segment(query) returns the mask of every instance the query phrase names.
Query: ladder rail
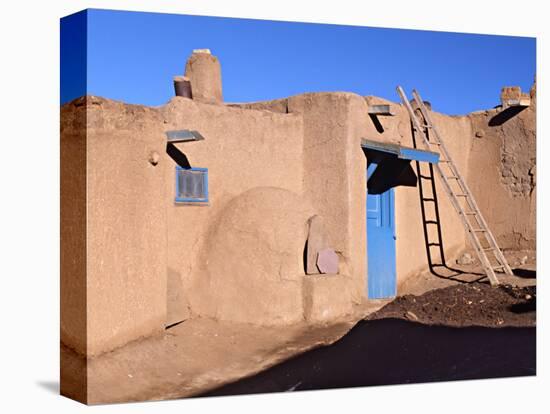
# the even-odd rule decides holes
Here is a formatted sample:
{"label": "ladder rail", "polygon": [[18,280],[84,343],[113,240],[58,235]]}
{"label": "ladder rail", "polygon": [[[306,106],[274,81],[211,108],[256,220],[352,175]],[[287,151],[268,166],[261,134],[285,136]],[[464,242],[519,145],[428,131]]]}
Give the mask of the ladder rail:
{"label": "ladder rail", "polygon": [[[430,148],[430,142],[427,134],[427,130],[431,129],[434,133],[435,142],[439,145],[450,169],[455,176],[459,177],[458,181],[461,188],[464,193],[470,211],[474,211],[483,220],[476,203],[470,203],[473,199],[472,195],[455,165],[445,145],[441,139],[434,125],[429,117],[425,115],[425,107],[422,102],[418,102],[419,95],[415,93],[415,100],[424,118],[425,128],[421,125],[413,109],[402,88],[399,86],[397,89],[399,95],[409,114],[410,118],[413,123],[413,130],[418,131],[422,136],[425,147]],[[463,224],[466,229],[470,240],[492,285],[497,285],[499,282],[494,272],[494,267],[483,250],[484,248],[475,233],[473,225],[467,217],[465,210],[459,202],[457,197],[440,165],[436,163],[436,169],[444,185],[443,186],[449,197],[452,205],[457,212]],[[487,227],[484,234],[491,234]],[[490,245],[493,239],[486,238]],[[483,227],[484,222],[477,222]]]}
{"label": "ladder rail", "polygon": [[[485,237],[489,243],[495,250],[495,256],[502,266],[503,265],[506,273],[512,275],[513,273],[494,237],[473,196],[469,187],[458,170],[454,163],[451,163],[456,170],[456,174],[459,178],[458,180],[462,189],[467,195],[466,200],[473,208],[477,215],[476,220],[479,219],[479,222],[486,231]],[[444,143],[439,134],[439,132],[424,104],[419,94],[416,90],[412,90],[413,97],[426,121],[431,127],[437,140],[439,141],[447,159],[450,159],[448,151]]]}

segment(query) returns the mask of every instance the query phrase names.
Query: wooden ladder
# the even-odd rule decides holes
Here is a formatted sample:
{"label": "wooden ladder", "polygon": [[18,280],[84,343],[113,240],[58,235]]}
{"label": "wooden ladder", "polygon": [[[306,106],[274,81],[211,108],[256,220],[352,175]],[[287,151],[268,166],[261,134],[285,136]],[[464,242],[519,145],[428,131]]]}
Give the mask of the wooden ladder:
{"label": "wooden ladder", "polygon": [[423,101],[417,91],[413,90],[414,101],[422,116],[420,117],[413,109],[402,87],[398,86],[397,91],[410,116],[414,134],[420,134],[427,149],[432,151],[436,148],[442,157],[435,166],[438,173],[443,183],[444,188],[460,218],[467,232],[491,285],[496,286],[499,282],[495,272],[503,272],[509,275],[513,275],[512,271],[480,211],[474,198],[462,176],[458,170],[438,132]]}

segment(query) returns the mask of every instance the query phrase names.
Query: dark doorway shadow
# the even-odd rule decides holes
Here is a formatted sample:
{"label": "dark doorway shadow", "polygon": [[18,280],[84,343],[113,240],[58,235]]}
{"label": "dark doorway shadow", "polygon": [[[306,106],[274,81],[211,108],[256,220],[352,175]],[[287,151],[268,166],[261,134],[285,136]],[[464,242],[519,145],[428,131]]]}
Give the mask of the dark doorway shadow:
{"label": "dark doorway shadow", "polygon": [[532,270],[516,268],[512,270],[514,275],[519,277],[521,278],[532,279],[536,279],[536,270]]}
{"label": "dark doorway shadow", "polygon": [[528,107],[522,106],[518,106],[514,107],[509,107],[499,112],[494,116],[490,119],[488,125],[491,126],[497,126],[501,125],[527,108]]}
{"label": "dark doorway shadow", "polygon": [[55,394],[58,395],[60,394],[60,386],[58,381],[37,381],[36,384],[40,387],[47,391]]}

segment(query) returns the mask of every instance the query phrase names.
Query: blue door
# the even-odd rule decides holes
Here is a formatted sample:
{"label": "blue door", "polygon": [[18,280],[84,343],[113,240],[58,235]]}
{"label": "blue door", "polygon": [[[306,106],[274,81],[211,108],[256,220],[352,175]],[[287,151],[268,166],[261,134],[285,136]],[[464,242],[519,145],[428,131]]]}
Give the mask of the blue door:
{"label": "blue door", "polygon": [[[396,259],[395,236],[394,205],[394,188],[390,189],[380,194],[367,194],[367,247],[368,269],[368,296],[370,299],[381,298],[388,298],[396,296]],[[377,166],[376,162],[368,165],[367,174],[367,180],[371,176]]]}

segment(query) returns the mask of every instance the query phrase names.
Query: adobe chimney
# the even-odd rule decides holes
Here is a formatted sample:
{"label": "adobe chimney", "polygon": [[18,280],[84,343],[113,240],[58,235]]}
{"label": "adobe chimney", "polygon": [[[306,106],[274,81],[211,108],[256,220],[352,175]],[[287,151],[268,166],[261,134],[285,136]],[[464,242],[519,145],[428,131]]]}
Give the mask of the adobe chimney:
{"label": "adobe chimney", "polygon": [[211,54],[210,49],[195,49],[187,61],[185,71],[185,77],[189,79],[192,93],[192,97],[194,100],[212,103],[223,103],[222,91],[221,70],[220,64],[217,58]]}

